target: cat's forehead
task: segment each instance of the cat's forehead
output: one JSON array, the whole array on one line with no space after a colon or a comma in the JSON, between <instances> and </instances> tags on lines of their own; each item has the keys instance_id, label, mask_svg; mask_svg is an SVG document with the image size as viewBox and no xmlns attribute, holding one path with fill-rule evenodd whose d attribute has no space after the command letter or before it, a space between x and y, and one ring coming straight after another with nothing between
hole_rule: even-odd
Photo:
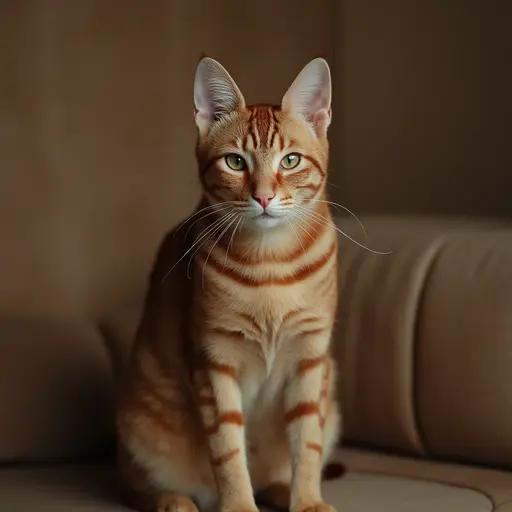
<instances>
[{"instance_id":1,"label":"cat's forehead","mask_svg":"<svg viewBox=\"0 0 512 512\"><path fill-rule=\"evenodd\" d=\"M258 152L264 150L273 150L278 151L283 145L283 135L280 129L280 113L278 108L268 105L254 105L247 108L248 113L247 124L242 143L245 150Z\"/></svg>"},{"instance_id":2,"label":"cat's forehead","mask_svg":"<svg viewBox=\"0 0 512 512\"><path fill-rule=\"evenodd\" d=\"M214 139L222 146L228 145L243 152L264 155L270 153L281 153L291 146L309 144L311 136L307 127L286 115L279 106L263 104L249 106L233 115L217 125Z\"/></svg>"}]
</instances>

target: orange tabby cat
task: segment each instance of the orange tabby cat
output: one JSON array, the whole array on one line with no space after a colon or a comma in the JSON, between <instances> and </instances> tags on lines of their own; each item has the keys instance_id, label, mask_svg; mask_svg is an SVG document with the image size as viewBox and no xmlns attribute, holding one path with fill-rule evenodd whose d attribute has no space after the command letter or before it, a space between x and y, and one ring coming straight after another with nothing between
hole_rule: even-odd
<instances>
[{"instance_id":1,"label":"orange tabby cat","mask_svg":"<svg viewBox=\"0 0 512 512\"><path fill-rule=\"evenodd\" d=\"M118 409L119 459L121 473L132 504L140 510L194 512L216 506L222 512L257 511L256 502L297 512L328 512L334 510L322 500L320 488L322 470L338 438L340 418L334 396L335 367L329 349L337 298L337 237L324 199L328 156L327 130L331 119L331 84L329 67L323 58L314 59L302 70L284 96L280 106L248 105L229 73L215 60L203 57L198 66L194 85L195 119L198 130L197 158L204 195L198 212L164 239L153 270L143 316L138 329L125 386Z\"/></svg>"}]
</instances>

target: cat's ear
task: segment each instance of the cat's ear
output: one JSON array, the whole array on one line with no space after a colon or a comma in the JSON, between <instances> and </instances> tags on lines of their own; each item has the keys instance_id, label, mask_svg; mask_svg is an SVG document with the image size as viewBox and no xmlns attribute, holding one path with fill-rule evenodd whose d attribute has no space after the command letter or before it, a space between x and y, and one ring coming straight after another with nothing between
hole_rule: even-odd
<instances>
[{"instance_id":1,"label":"cat's ear","mask_svg":"<svg viewBox=\"0 0 512 512\"><path fill-rule=\"evenodd\" d=\"M229 114L236 110L241 109L245 107L245 101L238 87L233 79L222 65L212 58L205 57L200 60L196 70L194 86L195 120L196 124L201 135L205 135L216 120L223 115Z\"/></svg>"},{"instance_id":2,"label":"cat's ear","mask_svg":"<svg viewBox=\"0 0 512 512\"><path fill-rule=\"evenodd\" d=\"M326 61L322 58L316 58L308 63L297 76L294 81L285 94L282 101L282 109L289 112L293 116L303 119L312 126L319 137L325 136L329 125L331 121L331 76L329 67Z\"/></svg>"}]
</instances>

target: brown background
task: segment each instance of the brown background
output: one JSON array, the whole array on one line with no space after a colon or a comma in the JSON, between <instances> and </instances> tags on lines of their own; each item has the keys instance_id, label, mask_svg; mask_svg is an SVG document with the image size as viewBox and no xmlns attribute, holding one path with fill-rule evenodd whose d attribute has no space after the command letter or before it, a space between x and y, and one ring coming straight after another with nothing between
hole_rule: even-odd
<instances>
[{"instance_id":1,"label":"brown background","mask_svg":"<svg viewBox=\"0 0 512 512\"><path fill-rule=\"evenodd\" d=\"M337 169L344 201L358 212L437 213L512 216L512 34L512 1L501 0L345 0L338 18L336 72L337 114L342 124L338 139Z\"/></svg>"}]
</instances>

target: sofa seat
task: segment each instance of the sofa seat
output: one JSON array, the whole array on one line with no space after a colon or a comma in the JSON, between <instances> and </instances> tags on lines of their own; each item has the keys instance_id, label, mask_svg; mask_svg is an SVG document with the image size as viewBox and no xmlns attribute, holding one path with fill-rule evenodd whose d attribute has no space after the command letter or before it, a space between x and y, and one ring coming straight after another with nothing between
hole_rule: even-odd
<instances>
[{"instance_id":1,"label":"sofa seat","mask_svg":"<svg viewBox=\"0 0 512 512\"><path fill-rule=\"evenodd\" d=\"M335 506L338 512L512 512L512 473L504 471L411 459L354 449L344 449L336 453L336 459L344 462L348 471L341 479L324 482L324 498ZM0 510L12 512L87 512L121 512L130 510L120 505L116 487L115 467L108 465L92 465L31 467L26 469L20 467L0 470Z\"/></svg>"}]
</instances>

